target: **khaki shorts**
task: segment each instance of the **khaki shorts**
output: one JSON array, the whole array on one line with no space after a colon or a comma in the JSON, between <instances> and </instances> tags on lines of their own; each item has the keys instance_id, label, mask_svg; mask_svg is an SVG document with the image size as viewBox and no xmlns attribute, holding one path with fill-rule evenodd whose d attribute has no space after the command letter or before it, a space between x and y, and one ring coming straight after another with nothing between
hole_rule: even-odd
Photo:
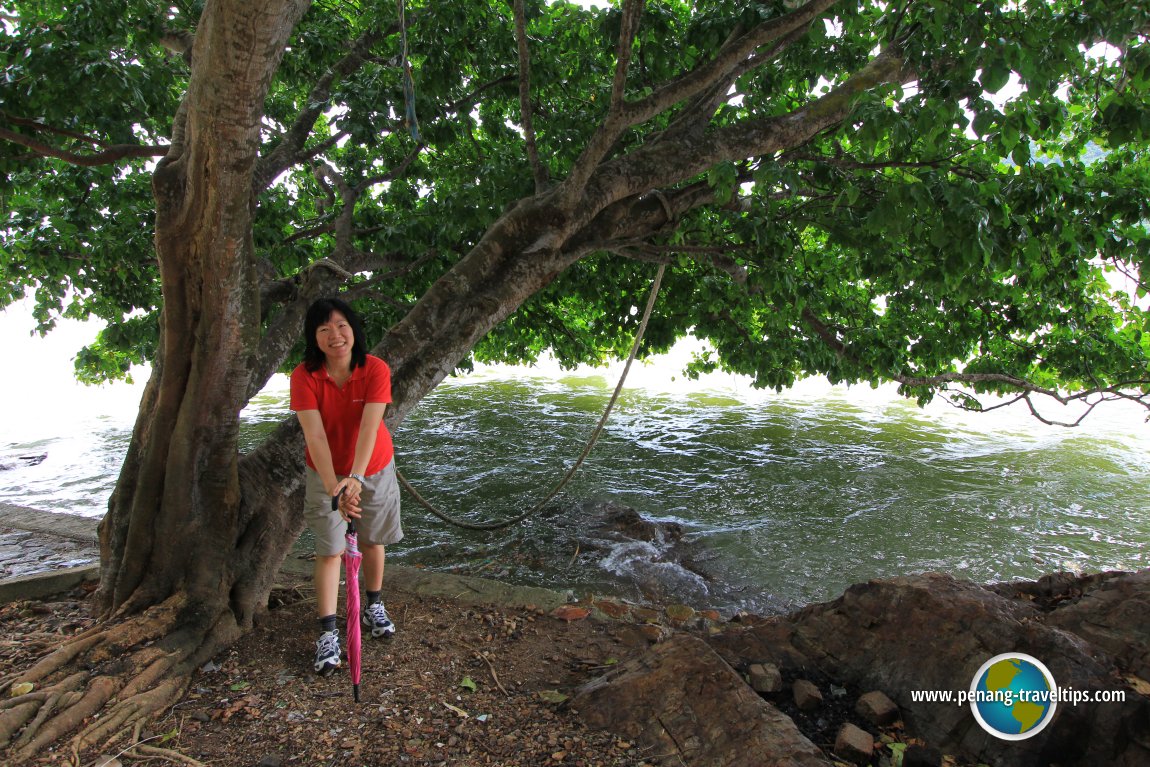
<instances>
[{"instance_id":1,"label":"khaki shorts","mask_svg":"<svg viewBox=\"0 0 1150 767\"><path fill-rule=\"evenodd\" d=\"M389 545L400 541L403 536L400 518L400 496L394 460L380 471L366 478L361 497L362 516L357 520L358 541L361 546L365 544ZM345 547L346 524L338 512L331 509L331 501L317 472L310 467L306 467L304 514L306 521L315 538L315 552L317 556L333 556L341 554Z\"/></svg>"}]
</instances>

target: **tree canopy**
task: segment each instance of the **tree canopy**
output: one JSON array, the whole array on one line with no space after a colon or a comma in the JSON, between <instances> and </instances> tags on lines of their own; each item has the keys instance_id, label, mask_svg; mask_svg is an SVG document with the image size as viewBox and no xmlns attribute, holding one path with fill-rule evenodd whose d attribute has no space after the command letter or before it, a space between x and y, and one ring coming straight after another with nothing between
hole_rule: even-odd
<instances>
[{"instance_id":1,"label":"tree canopy","mask_svg":"<svg viewBox=\"0 0 1150 767\"><path fill-rule=\"evenodd\" d=\"M252 195L252 237L259 270L265 335L281 337L256 379L288 364L298 317L287 311L305 274L321 268L366 312L374 339L393 326L519 202L572 181L624 174L625 193L592 188L578 205L594 221L561 244L578 258L473 345L473 359L521 362L551 350L565 365L599 361L626 351L654 262L671 267L644 351L658 351L691 332L715 349L691 363L693 373L721 367L777 389L812 374L843 382L895 380L920 400L963 383L972 391L1150 392L1150 335L1144 299L1146 294L1150 54L1147 4L1104 1L880 3L876 2L661 2L597 9L560 2L315 2L295 29L267 94ZM78 374L87 381L121 376L154 354L161 297L154 244L152 168L167 151L189 76L202 3L8 1L0 44L0 199L3 209L3 304L34 290L41 329L61 316L102 318L110 325L77 359Z\"/></svg>"}]
</instances>

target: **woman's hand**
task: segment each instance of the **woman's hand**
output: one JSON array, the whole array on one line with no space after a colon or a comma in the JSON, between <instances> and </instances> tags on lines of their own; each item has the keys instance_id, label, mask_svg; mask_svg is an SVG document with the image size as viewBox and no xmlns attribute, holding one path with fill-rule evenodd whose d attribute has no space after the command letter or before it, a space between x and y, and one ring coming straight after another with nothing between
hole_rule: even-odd
<instances>
[{"instance_id":1,"label":"woman's hand","mask_svg":"<svg viewBox=\"0 0 1150 767\"><path fill-rule=\"evenodd\" d=\"M346 521L350 518L360 518L362 513L360 505L363 484L355 477L344 477L333 489L332 496L339 495L339 510L342 518Z\"/></svg>"}]
</instances>

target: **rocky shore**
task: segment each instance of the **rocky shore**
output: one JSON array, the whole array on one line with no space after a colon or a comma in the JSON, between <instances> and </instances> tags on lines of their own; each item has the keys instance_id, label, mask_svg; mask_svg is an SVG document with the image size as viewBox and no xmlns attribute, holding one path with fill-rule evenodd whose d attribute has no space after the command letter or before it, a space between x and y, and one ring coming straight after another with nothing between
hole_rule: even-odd
<instances>
[{"instance_id":1,"label":"rocky shore","mask_svg":"<svg viewBox=\"0 0 1150 767\"><path fill-rule=\"evenodd\" d=\"M863 765L992 765L996 767L1094 766L1137 767L1150 764L1150 602L1150 569L1134 573L1056 574L1039 580L983 586L934 573L857 584L831 602L812 605L790 615L749 619L708 636L675 635L582 688L573 701L589 722L679 753L686 763L704 765L832 765L843 761ZM1005 740L988 734L975 720L969 706L916 700L919 691L965 691L984 662L1002 653L1024 653L1043 661L1061 689L1100 699L1060 704L1049 726L1026 740ZM846 716L829 710L833 699L842 697Z\"/></svg>"}]
</instances>

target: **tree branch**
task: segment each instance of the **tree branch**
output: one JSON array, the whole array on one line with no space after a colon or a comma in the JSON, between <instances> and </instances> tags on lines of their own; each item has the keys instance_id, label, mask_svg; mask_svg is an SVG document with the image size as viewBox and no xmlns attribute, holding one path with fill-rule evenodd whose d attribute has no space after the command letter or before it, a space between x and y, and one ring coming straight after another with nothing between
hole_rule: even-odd
<instances>
[{"instance_id":1,"label":"tree branch","mask_svg":"<svg viewBox=\"0 0 1150 767\"><path fill-rule=\"evenodd\" d=\"M194 34L187 30L171 29L165 29L161 34L158 41L162 47L180 56L189 67L191 66L194 41Z\"/></svg>"},{"instance_id":2,"label":"tree branch","mask_svg":"<svg viewBox=\"0 0 1150 767\"><path fill-rule=\"evenodd\" d=\"M958 167L952 165L956 157L970 150L969 146L946 156L931 160L917 161L874 161L868 162L858 161L848 157L806 153L797 151L793 152L788 152L779 158L780 162L801 161L819 163L838 168L850 170L879 170L887 168L947 168L958 171Z\"/></svg>"},{"instance_id":3,"label":"tree branch","mask_svg":"<svg viewBox=\"0 0 1150 767\"><path fill-rule=\"evenodd\" d=\"M666 188L704 173L721 162L738 161L757 156L769 156L804 144L821 132L839 123L848 116L858 96L880 84L907 81L915 76L895 50L882 52L856 73L830 92L788 114L771 116L714 129L701 142L658 142L646 145L597 167L587 182L579 217L573 222L577 225L585 222L615 201L642 194L653 188Z\"/></svg>"},{"instance_id":4,"label":"tree branch","mask_svg":"<svg viewBox=\"0 0 1150 767\"><path fill-rule=\"evenodd\" d=\"M834 4L838 0L812 0L790 13L759 24L741 36L733 36L727 40L713 59L658 88L650 96L627 105L626 121L621 130L646 121L677 104L710 90L720 83L733 81L731 73L744 74L748 62L760 47L781 40L786 44L794 33L801 34L811 22ZM768 58L777 53L768 53Z\"/></svg>"},{"instance_id":5,"label":"tree branch","mask_svg":"<svg viewBox=\"0 0 1150 767\"><path fill-rule=\"evenodd\" d=\"M462 114L466 110L468 112L485 92L499 86L512 82L515 78L511 75L505 75L475 88L472 92L452 103L447 105L441 110L441 114L448 114L453 112L457 114Z\"/></svg>"},{"instance_id":6,"label":"tree branch","mask_svg":"<svg viewBox=\"0 0 1150 767\"><path fill-rule=\"evenodd\" d=\"M566 191L561 195L569 202L578 198L595 168L626 129L636 122L627 117L625 106L625 88L635 37L638 30L643 8L643 0L625 0L616 50L616 63L607 115L587 144L562 186Z\"/></svg>"},{"instance_id":7,"label":"tree branch","mask_svg":"<svg viewBox=\"0 0 1150 767\"><path fill-rule=\"evenodd\" d=\"M325 222L308 228L299 230L294 233L283 240L283 244L290 244L300 240L309 239L331 233L334 229L332 222Z\"/></svg>"},{"instance_id":8,"label":"tree branch","mask_svg":"<svg viewBox=\"0 0 1150 767\"><path fill-rule=\"evenodd\" d=\"M28 148L37 155L61 160L74 165L88 167L112 164L127 159L161 157L168 153L169 147L164 145L147 146L134 144L103 145L91 138L84 137L88 142L104 147L102 151L89 154L84 154L67 151L25 135L11 131L5 128L0 128L0 139ZM53 130L45 126L39 126L46 130Z\"/></svg>"},{"instance_id":9,"label":"tree branch","mask_svg":"<svg viewBox=\"0 0 1150 767\"><path fill-rule=\"evenodd\" d=\"M418 156L422 148L417 146L395 167L386 173L367 177L356 186L353 191L357 198L367 191L372 186L391 181L402 174Z\"/></svg>"},{"instance_id":10,"label":"tree branch","mask_svg":"<svg viewBox=\"0 0 1150 767\"><path fill-rule=\"evenodd\" d=\"M527 153L535 184L536 193L542 192L547 185L548 177L547 171L540 162L537 149L530 98L530 57L527 42L526 24L524 0L514 0L515 27L518 46L519 68L519 92L521 117Z\"/></svg>"},{"instance_id":11,"label":"tree branch","mask_svg":"<svg viewBox=\"0 0 1150 767\"><path fill-rule=\"evenodd\" d=\"M616 58L616 66L613 79L609 110L611 115L615 115L621 112L624 104L626 81L633 50L635 38L643 12L644 0L625 0L622 12L620 31L617 43Z\"/></svg>"},{"instance_id":12,"label":"tree branch","mask_svg":"<svg viewBox=\"0 0 1150 767\"><path fill-rule=\"evenodd\" d=\"M0 118L16 126L30 128L36 131L48 132L56 135L74 139L95 146L104 148L108 147L108 143L95 137L65 129L54 127L32 119L20 117L9 113L0 112Z\"/></svg>"},{"instance_id":13,"label":"tree branch","mask_svg":"<svg viewBox=\"0 0 1150 767\"><path fill-rule=\"evenodd\" d=\"M700 132L706 128L717 109L729 98L729 93L736 80L742 75L775 59L795 42L807 35L809 24L797 27L779 39L768 50L758 51L733 67L727 75L721 78L710 88L701 94L678 115L659 138L661 140ZM732 41L737 33L732 32Z\"/></svg>"},{"instance_id":14,"label":"tree branch","mask_svg":"<svg viewBox=\"0 0 1150 767\"><path fill-rule=\"evenodd\" d=\"M1070 394L1064 394L1054 389L1040 386L1020 377L999 373L980 373L949 372L930 376L882 375L904 386L938 388L948 403L965 410L985 412L1024 400L1033 416L1044 424L1071 427L1079 425L1098 403L1103 401L1123 399L1135 402L1150 411L1150 394L1135 395L1122 390L1135 386L1144 387L1150 384L1150 380L1123 381L1111 386L1100 385ZM948 383L979 385L997 384L1019 390L1019 396L1008 402L986 408L972 395L964 393L958 395L963 402L956 402L946 393ZM801 315L804 323L838 356L875 373L872 367L862 364L826 324L819 320L809 308L803 308ZM1033 403L1033 395L1045 396L1063 405L1079 402L1085 403L1088 410L1072 422L1055 421L1040 414Z\"/></svg>"},{"instance_id":15,"label":"tree branch","mask_svg":"<svg viewBox=\"0 0 1150 767\"><path fill-rule=\"evenodd\" d=\"M320 77L309 93L304 106L279 143L258 162L253 175L253 192L258 194L267 188L274 179L288 168L302 160L301 153L311 133L316 121L328 107L333 86L338 80L346 77L360 68L367 59L372 46L386 34L376 31L368 31L357 38L346 55Z\"/></svg>"}]
</instances>

